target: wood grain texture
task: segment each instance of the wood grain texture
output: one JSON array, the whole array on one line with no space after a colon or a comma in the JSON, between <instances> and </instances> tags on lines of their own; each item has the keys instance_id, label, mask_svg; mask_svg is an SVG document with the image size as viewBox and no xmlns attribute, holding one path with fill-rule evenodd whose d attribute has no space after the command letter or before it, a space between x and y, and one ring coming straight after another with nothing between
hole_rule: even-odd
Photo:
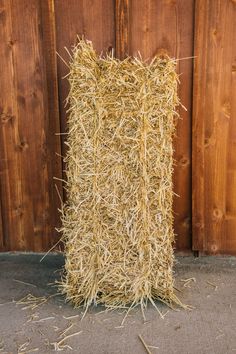
<instances>
[{"instance_id":1,"label":"wood grain texture","mask_svg":"<svg viewBox=\"0 0 236 354\"><path fill-rule=\"evenodd\" d=\"M137 55L139 51L144 59L151 58L156 54L167 54L172 57L181 58L193 56L193 45L194 1L177 0L173 1L161 0L157 1L151 0L145 0L143 1L131 1L130 34L129 42L130 54ZM179 196L174 199L175 222L176 242L176 248L180 250L191 250L191 184L191 115L192 93L192 59L187 59L179 61L178 70L181 74L180 79L179 94L182 104L187 108L187 112L182 108L180 108L180 115L181 119L178 123L176 137L174 143L176 164L174 174L174 191Z\"/></svg>"},{"instance_id":2,"label":"wood grain texture","mask_svg":"<svg viewBox=\"0 0 236 354\"><path fill-rule=\"evenodd\" d=\"M236 108L234 94L236 87L235 75L236 59L235 45L236 41L236 2L229 0L196 0L196 23L195 54L197 58L195 62L194 79L193 148L193 247L203 252L212 254L221 253L227 253L232 254L236 253L236 200L235 196L236 184Z\"/></svg>"},{"instance_id":3,"label":"wood grain texture","mask_svg":"<svg viewBox=\"0 0 236 354\"><path fill-rule=\"evenodd\" d=\"M2 216L4 220L4 250L14 249L19 242L23 249L25 245L24 241L23 222L23 216L20 209L22 205L21 167L21 161L19 151L19 145L18 122L18 118L16 100L16 79L14 76L14 59L13 48L16 42L12 34L12 24L11 5L9 1L5 0L0 0L1 23L0 21L2 38L0 42L1 68L1 76L0 85L1 94L0 98L1 122L1 142L0 146L1 162L1 190L2 212Z\"/></svg>"},{"instance_id":4,"label":"wood grain texture","mask_svg":"<svg viewBox=\"0 0 236 354\"><path fill-rule=\"evenodd\" d=\"M130 28L130 1L128 0L116 0L115 16L116 36L116 49L115 53L118 58L123 59L127 56L129 52Z\"/></svg>"},{"instance_id":5,"label":"wood grain texture","mask_svg":"<svg viewBox=\"0 0 236 354\"><path fill-rule=\"evenodd\" d=\"M5 205L3 205L4 199L3 201L2 193L4 189L4 180L3 180L5 165L4 153L3 138L3 126L10 120L12 120L12 99L11 97L7 99L6 95L3 90L7 82L7 74L4 75L4 71L9 71L11 62L7 62L10 58L8 51L6 47L2 41L0 43L0 56L2 61L0 68L0 89L1 93L0 98L0 251L4 251L6 249L5 240L6 238L5 229L3 225L4 219L3 206L5 209ZM1 35L7 38L9 29L7 25L6 16L7 7L4 0L0 0L0 31ZM5 107L3 106L5 103Z\"/></svg>"},{"instance_id":6,"label":"wood grain texture","mask_svg":"<svg viewBox=\"0 0 236 354\"><path fill-rule=\"evenodd\" d=\"M4 250L5 247L4 242L3 224L2 206L1 200L0 198L0 250ZM0 197L1 199L1 194L0 193Z\"/></svg>"},{"instance_id":7,"label":"wood grain texture","mask_svg":"<svg viewBox=\"0 0 236 354\"><path fill-rule=\"evenodd\" d=\"M17 250L38 251L45 250L53 242L54 228L54 212L56 208L51 191L53 168L52 156L50 151L51 139L48 134L51 127L49 120L49 106L43 43L43 36L40 1L34 0L30 1L22 0L15 0L9 1L1 0L1 13L4 18L4 22L1 21L3 38L1 38L1 48L4 71L1 76L1 119L1 198L3 207L5 250Z\"/></svg>"},{"instance_id":8,"label":"wood grain texture","mask_svg":"<svg viewBox=\"0 0 236 354\"><path fill-rule=\"evenodd\" d=\"M15 250L39 251L49 249L59 237L54 228L60 224L58 209L60 202L54 187L55 182L62 196L61 178L63 169L60 155L65 153L65 147L60 148L64 137L54 133L66 133L66 114L65 101L69 89L67 80L62 78L68 73L68 69L61 59L55 55L56 49L67 62L70 58L63 47L70 49L77 40L77 35L84 36L92 41L98 52L114 49L117 56L122 59L127 55L137 55L138 50L145 60L158 53L180 58L196 56L193 74L193 60L189 59L178 61L180 77L179 95L182 103L187 109L179 108L180 117L174 142L176 164L173 177L175 193L180 196L174 198L176 249L183 251L195 250L205 253L223 253L236 254L236 102L234 95L236 88L236 0L69 0L0 0L0 93L0 251ZM60 179L53 181L53 176Z\"/></svg>"},{"instance_id":9,"label":"wood grain texture","mask_svg":"<svg viewBox=\"0 0 236 354\"><path fill-rule=\"evenodd\" d=\"M45 98L47 101L47 108L45 125L47 148L49 154L48 159L49 177L48 186L51 212L50 213L51 216L50 221L51 226L53 229L45 247L51 248L59 238L58 232L55 232L55 227L60 227L60 215L57 209L61 207L60 197L63 198L62 181L61 183L62 175L61 141L60 131L61 132L60 122L57 71L56 40L55 15L54 0L41 0L42 35L42 46L45 66L44 67L44 79L47 85L45 92L46 93Z\"/></svg>"},{"instance_id":10,"label":"wood grain texture","mask_svg":"<svg viewBox=\"0 0 236 354\"><path fill-rule=\"evenodd\" d=\"M200 93L201 82L206 82L206 70L200 70L199 63L199 58L195 58L194 63L194 74L193 97L193 107L192 130L192 249L198 251L202 251L203 247L205 228L205 222L204 215L205 211L204 202L204 195L205 191L204 180L204 119L202 119L202 113L204 115L205 97L200 96L201 92ZM207 23L200 23L204 4L201 2L197 1L195 8L195 26L194 49L194 54L197 55L197 48L200 48L204 39L204 33L206 30ZM201 30L201 25L204 25L204 30Z\"/></svg>"}]
</instances>

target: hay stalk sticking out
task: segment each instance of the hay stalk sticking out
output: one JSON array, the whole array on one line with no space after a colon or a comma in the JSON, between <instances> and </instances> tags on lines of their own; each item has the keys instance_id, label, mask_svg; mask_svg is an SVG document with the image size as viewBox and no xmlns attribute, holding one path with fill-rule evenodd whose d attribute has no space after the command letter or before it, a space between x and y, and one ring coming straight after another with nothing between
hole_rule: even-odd
<instances>
[{"instance_id":1,"label":"hay stalk sticking out","mask_svg":"<svg viewBox=\"0 0 236 354\"><path fill-rule=\"evenodd\" d=\"M63 234L66 258L65 273L62 283L62 290L77 307L84 302L86 307L93 303L102 303L109 307L121 307L131 304L146 305L148 300L159 299L167 303L178 302L173 290L173 279L172 274L173 256L172 243L174 239L173 230L172 200L173 196L172 185L173 159L172 137L175 129L176 106L178 105L176 63L173 59L156 57L149 63L145 63L139 58L127 58L123 62L107 54L104 58L98 57L90 42L82 40L73 49L71 58L69 78L70 90L68 98L69 110L67 143L68 149L65 160L67 180L66 185L68 199L62 210Z\"/></svg>"}]
</instances>

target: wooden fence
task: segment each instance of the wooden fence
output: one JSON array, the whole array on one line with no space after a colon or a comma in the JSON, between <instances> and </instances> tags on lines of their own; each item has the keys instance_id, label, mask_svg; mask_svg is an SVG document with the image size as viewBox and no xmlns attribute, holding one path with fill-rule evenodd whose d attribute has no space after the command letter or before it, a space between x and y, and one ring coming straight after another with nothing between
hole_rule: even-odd
<instances>
[{"instance_id":1,"label":"wooden fence","mask_svg":"<svg viewBox=\"0 0 236 354\"><path fill-rule=\"evenodd\" d=\"M67 73L67 67L56 55L56 51L68 61L64 47L70 48L77 41L77 34L92 40L98 52L114 49L118 58L124 58L126 54L135 55L139 50L144 58L149 58L158 53L164 53L177 58L180 77L179 95L182 103L187 109L179 108L180 117L174 142L176 163L174 175L174 188L177 196L174 201L176 241L176 249L186 252L194 250L203 253L236 253L236 101L233 96L236 89L236 2L231 0L6 0L0 0L0 56L1 64L0 87L0 224L0 251L16 250L37 251L47 250L59 239L55 227L60 225L58 210L60 202L56 189L63 195L61 179L63 174L61 157L65 152L63 141L66 128L66 116L65 101L68 91L67 79L62 79ZM194 60L185 58L195 56Z\"/></svg>"}]
</instances>

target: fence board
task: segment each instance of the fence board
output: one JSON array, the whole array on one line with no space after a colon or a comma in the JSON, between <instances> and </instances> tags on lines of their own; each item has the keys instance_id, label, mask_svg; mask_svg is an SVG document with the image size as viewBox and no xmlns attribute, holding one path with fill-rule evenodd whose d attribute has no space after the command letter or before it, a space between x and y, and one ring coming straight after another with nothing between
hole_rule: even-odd
<instances>
[{"instance_id":1,"label":"fence board","mask_svg":"<svg viewBox=\"0 0 236 354\"><path fill-rule=\"evenodd\" d=\"M3 224L2 208L1 198L0 201L0 250L4 250L5 247L4 242ZM1 197L1 192L0 194L0 199Z\"/></svg>"},{"instance_id":2,"label":"fence board","mask_svg":"<svg viewBox=\"0 0 236 354\"><path fill-rule=\"evenodd\" d=\"M49 175L48 188L50 203L50 220L51 228L50 233L44 248L50 248L57 242L59 235L54 228L60 226L60 215L57 209L61 207L60 197L61 199L63 195L62 184L61 180L62 176L61 139L60 135L61 129L60 124L58 86L57 75L56 37L55 18L54 0L41 0L42 32L42 47L45 65L44 79L47 85L45 91L47 94L45 98L47 100L48 114L46 116L45 127L48 155L48 163ZM53 180L53 177L58 178Z\"/></svg>"},{"instance_id":3,"label":"fence board","mask_svg":"<svg viewBox=\"0 0 236 354\"><path fill-rule=\"evenodd\" d=\"M130 29L130 20L129 16L130 10L130 1L128 0L116 0L115 16L116 36L116 49L115 53L118 58L120 59L124 59L127 55L129 53Z\"/></svg>"},{"instance_id":4,"label":"fence board","mask_svg":"<svg viewBox=\"0 0 236 354\"><path fill-rule=\"evenodd\" d=\"M19 150L18 120L16 100L15 83L16 79L13 75L14 68L13 57L13 48L16 43L12 33L12 28L11 5L9 1L5 0L1 0L0 4L1 8L1 32L2 37L0 41L0 53L2 62L1 68L4 68L1 73L0 87L1 91L1 101L0 105L1 113L1 142L0 146L1 160L1 198L3 207L2 214L4 221L4 230L5 250L14 249L20 243L24 248L23 221L23 216L20 209L22 202L21 179L21 164Z\"/></svg>"},{"instance_id":5,"label":"fence board","mask_svg":"<svg viewBox=\"0 0 236 354\"><path fill-rule=\"evenodd\" d=\"M0 88L0 233L0 250L28 250L39 251L49 249L59 237L53 228L60 224L57 208L61 205L54 186L55 182L62 196L62 186L60 180L62 173L61 149L65 155L65 148L60 146L64 136L56 134L66 133L66 120L65 99L68 93L67 79L61 79L68 73L68 68L55 54L56 49L65 60L70 60L63 47L70 49L77 40L77 34L92 40L98 52L114 49L117 56L122 59L128 54L135 56L139 50L144 58L150 58L157 53L182 58L193 56L193 48L196 56L194 70L191 59L179 60L178 65L180 80L179 93L182 104L187 108L187 112L181 108L174 145L176 163L173 179L175 193L181 196L174 199L176 243L176 249L187 251L191 249L207 253L236 253L236 101L233 96L236 89L236 36L236 2L232 0L147 0L140 1L121 0L69 0L0 0L0 55L1 59ZM53 176L60 178L53 182ZM192 101L193 105L193 122L192 117Z\"/></svg>"},{"instance_id":6,"label":"fence board","mask_svg":"<svg viewBox=\"0 0 236 354\"><path fill-rule=\"evenodd\" d=\"M235 156L236 150L235 145L236 139L236 111L235 100L232 93L235 92L235 75L236 53L234 44L236 39L236 3L229 0L196 0L196 26L195 49L196 60L194 74L194 91L193 138L193 229L194 233L193 248L209 253L236 253L236 201L235 197L236 183L236 163Z\"/></svg>"},{"instance_id":7,"label":"fence board","mask_svg":"<svg viewBox=\"0 0 236 354\"><path fill-rule=\"evenodd\" d=\"M137 1L131 2L130 31L130 54L137 55L139 50L144 59L151 58L156 54L167 54L172 57L181 58L193 56L193 29L194 1L187 1L181 0L173 1L159 0L161 1L145 0L141 2ZM174 143L176 164L174 174L174 190L180 197L174 199L175 223L175 231L177 235L176 242L176 248L183 250L191 249L191 238L190 234L191 226L190 219L191 221L191 113L192 91L192 59L179 61L178 71L182 73L179 93L182 104L188 109L187 113L184 109L180 108L181 119L178 123L177 130L177 135Z\"/></svg>"},{"instance_id":8,"label":"fence board","mask_svg":"<svg viewBox=\"0 0 236 354\"><path fill-rule=\"evenodd\" d=\"M1 197L3 202L4 232L6 240L6 249L15 250L29 250L40 251L48 248L49 244L53 241L55 204L51 198L50 187L52 183L50 141L48 134L50 126L48 120L48 102L45 63L43 55L42 24L40 2L33 0L29 2L25 0L14 0L10 1L2 1L1 5L5 19L3 26L3 37L1 41L3 54L2 58L4 70L1 80L1 92L3 93L1 105L2 120L1 129L2 138L1 143L1 158L3 162L1 176Z\"/></svg>"}]
</instances>

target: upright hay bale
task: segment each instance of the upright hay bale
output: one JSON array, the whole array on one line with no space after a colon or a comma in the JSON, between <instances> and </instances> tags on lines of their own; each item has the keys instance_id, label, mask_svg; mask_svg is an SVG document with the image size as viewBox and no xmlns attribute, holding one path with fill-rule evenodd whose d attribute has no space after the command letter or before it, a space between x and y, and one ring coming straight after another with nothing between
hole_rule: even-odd
<instances>
[{"instance_id":1,"label":"upright hay bale","mask_svg":"<svg viewBox=\"0 0 236 354\"><path fill-rule=\"evenodd\" d=\"M87 306L94 302L113 307L138 304L146 305L147 300L160 299L166 303L179 302L173 291L173 279L172 275L173 255L172 244L173 240L172 187L173 157L172 138L175 128L175 109L178 104L176 63L173 59L156 57L149 63L144 63L141 59L131 58L121 61L108 54L105 58L98 57L90 42L82 40L74 47L70 65L69 84L70 82L68 130L66 165L67 185L67 201L62 210L63 234L65 245L66 262L62 288L68 299L77 306L83 303Z\"/></svg>"}]
</instances>

